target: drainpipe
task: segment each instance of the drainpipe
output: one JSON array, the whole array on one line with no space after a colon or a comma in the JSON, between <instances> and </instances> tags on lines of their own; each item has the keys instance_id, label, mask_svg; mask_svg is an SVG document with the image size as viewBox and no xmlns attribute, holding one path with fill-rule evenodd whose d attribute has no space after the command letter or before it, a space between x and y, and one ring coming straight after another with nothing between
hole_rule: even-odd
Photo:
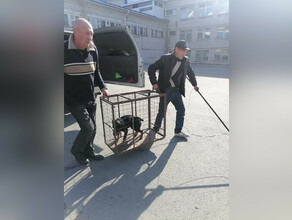
<instances>
[{"instance_id":1,"label":"drainpipe","mask_svg":"<svg viewBox=\"0 0 292 220\"><path fill-rule=\"evenodd\" d=\"M130 10L128 10L126 15L125 15L124 19L125 27L127 25L128 17L128 16L130 12Z\"/></svg>"}]
</instances>

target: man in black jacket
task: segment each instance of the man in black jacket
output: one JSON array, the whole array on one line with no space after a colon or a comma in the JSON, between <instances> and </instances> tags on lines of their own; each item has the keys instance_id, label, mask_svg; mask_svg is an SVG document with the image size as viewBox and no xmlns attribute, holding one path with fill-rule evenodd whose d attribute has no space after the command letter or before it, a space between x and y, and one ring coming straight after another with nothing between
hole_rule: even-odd
<instances>
[{"instance_id":1,"label":"man in black jacket","mask_svg":"<svg viewBox=\"0 0 292 220\"><path fill-rule=\"evenodd\" d=\"M197 92L199 90L195 76L188 59L185 55L189 49L186 41L182 40L177 42L174 49L172 53L166 54L162 56L154 63L149 66L148 71L150 81L154 90L166 94L166 109L170 101L175 107L177 112L176 117L176 124L174 132L176 136L186 138L190 136L182 131L184 121L185 109L184 104L182 99L182 95L185 96L185 84L186 76L188 76L192 85ZM164 114L164 99L160 97L159 110L155 122L153 129L157 133L160 129ZM158 79L157 81L156 72L158 69L159 71Z\"/></svg>"},{"instance_id":2,"label":"man in black jacket","mask_svg":"<svg viewBox=\"0 0 292 220\"><path fill-rule=\"evenodd\" d=\"M104 98L109 95L99 70L99 62L97 49L92 41L93 31L91 24L86 20L81 17L74 22L73 28L73 32L67 41L64 42L64 100L66 105L78 123L81 129L73 143L71 151L77 161L82 164L88 164L88 159L99 160L105 159L102 155L95 155L94 150L93 143L96 131L96 106L94 90L95 85L99 86Z\"/></svg>"}]
</instances>

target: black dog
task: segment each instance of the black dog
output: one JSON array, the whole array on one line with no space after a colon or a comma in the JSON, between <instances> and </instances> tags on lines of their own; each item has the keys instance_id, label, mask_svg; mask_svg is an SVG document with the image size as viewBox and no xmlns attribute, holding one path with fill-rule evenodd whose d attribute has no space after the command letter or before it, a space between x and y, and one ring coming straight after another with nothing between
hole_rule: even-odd
<instances>
[{"instance_id":1,"label":"black dog","mask_svg":"<svg viewBox=\"0 0 292 220\"><path fill-rule=\"evenodd\" d=\"M118 118L114 121L113 122L113 129L115 129L113 133L114 135L117 134L119 139L121 131L123 131L124 132L123 143L125 142L128 132L128 128L132 127L131 128L136 132L135 137L139 131L141 134L140 140L141 140L143 136L143 132L141 129L141 121L144 121L141 118L130 115L125 115L120 118Z\"/></svg>"}]
</instances>

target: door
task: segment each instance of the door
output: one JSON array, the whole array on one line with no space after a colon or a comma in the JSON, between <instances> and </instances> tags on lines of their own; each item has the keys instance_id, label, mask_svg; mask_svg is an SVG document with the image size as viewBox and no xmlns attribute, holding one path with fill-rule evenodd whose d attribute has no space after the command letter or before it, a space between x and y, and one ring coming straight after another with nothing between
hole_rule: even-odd
<instances>
[{"instance_id":1,"label":"door","mask_svg":"<svg viewBox=\"0 0 292 220\"><path fill-rule=\"evenodd\" d=\"M143 87L145 86L145 83L143 67L143 62L137 45L135 40L128 29L124 26L120 26L116 27L110 27L95 29L94 32L93 40L98 50L99 54L100 71L105 82L110 83L130 86Z\"/></svg>"}]
</instances>

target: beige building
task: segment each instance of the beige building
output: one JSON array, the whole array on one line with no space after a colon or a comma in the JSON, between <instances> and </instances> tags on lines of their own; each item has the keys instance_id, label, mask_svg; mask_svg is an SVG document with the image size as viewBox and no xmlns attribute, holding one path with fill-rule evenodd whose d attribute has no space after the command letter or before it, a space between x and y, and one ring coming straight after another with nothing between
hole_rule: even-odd
<instances>
[{"instance_id":1,"label":"beige building","mask_svg":"<svg viewBox=\"0 0 292 220\"><path fill-rule=\"evenodd\" d=\"M214 0L210 1L202 0L168 0L165 6L165 18L169 20L168 31L168 45L174 45L178 39L183 39L187 41L192 51L188 54L192 63L223 64L229 64L229 4L228 0Z\"/></svg>"},{"instance_id":2,"label":"beige building","mask_svg":"<svg viewBox=\"0 0 292 220\"><path fill-rule=\"evenodd\" d=\"M141 53L144 63L149 64L157 59L166 52L167 45L166 44L165 36L167 32L168 21L163 19L162 19L132 10L126 9L120 6L101 2L97 2L89 0L64 0L64 26L65 30L72 30L72 25L75 19L81 17L88 19L94 28L98 28L112 26L127 26L131 31L137 43Z\"/></svg>"},{"instance_id":3,"label":"beige building","mask_svg":"<svg viewBox=\"0 0 292 220\"><path fill-rule=\"evenodd\" d=\"M172 49L178 40L183 39L187 41L192 50L188 53L191 63L214 64L229 64L229 0L130 0L107 0L102 1L86 0L64 0L64 15L65 29L72 29L72 24L75 19L79 17L83 17L89 20L95 29L108 26L114 26L125 25L130 29L137 43L145 64L149 64L156 60L163 54Z\"/></svg>"}]
</instances>

